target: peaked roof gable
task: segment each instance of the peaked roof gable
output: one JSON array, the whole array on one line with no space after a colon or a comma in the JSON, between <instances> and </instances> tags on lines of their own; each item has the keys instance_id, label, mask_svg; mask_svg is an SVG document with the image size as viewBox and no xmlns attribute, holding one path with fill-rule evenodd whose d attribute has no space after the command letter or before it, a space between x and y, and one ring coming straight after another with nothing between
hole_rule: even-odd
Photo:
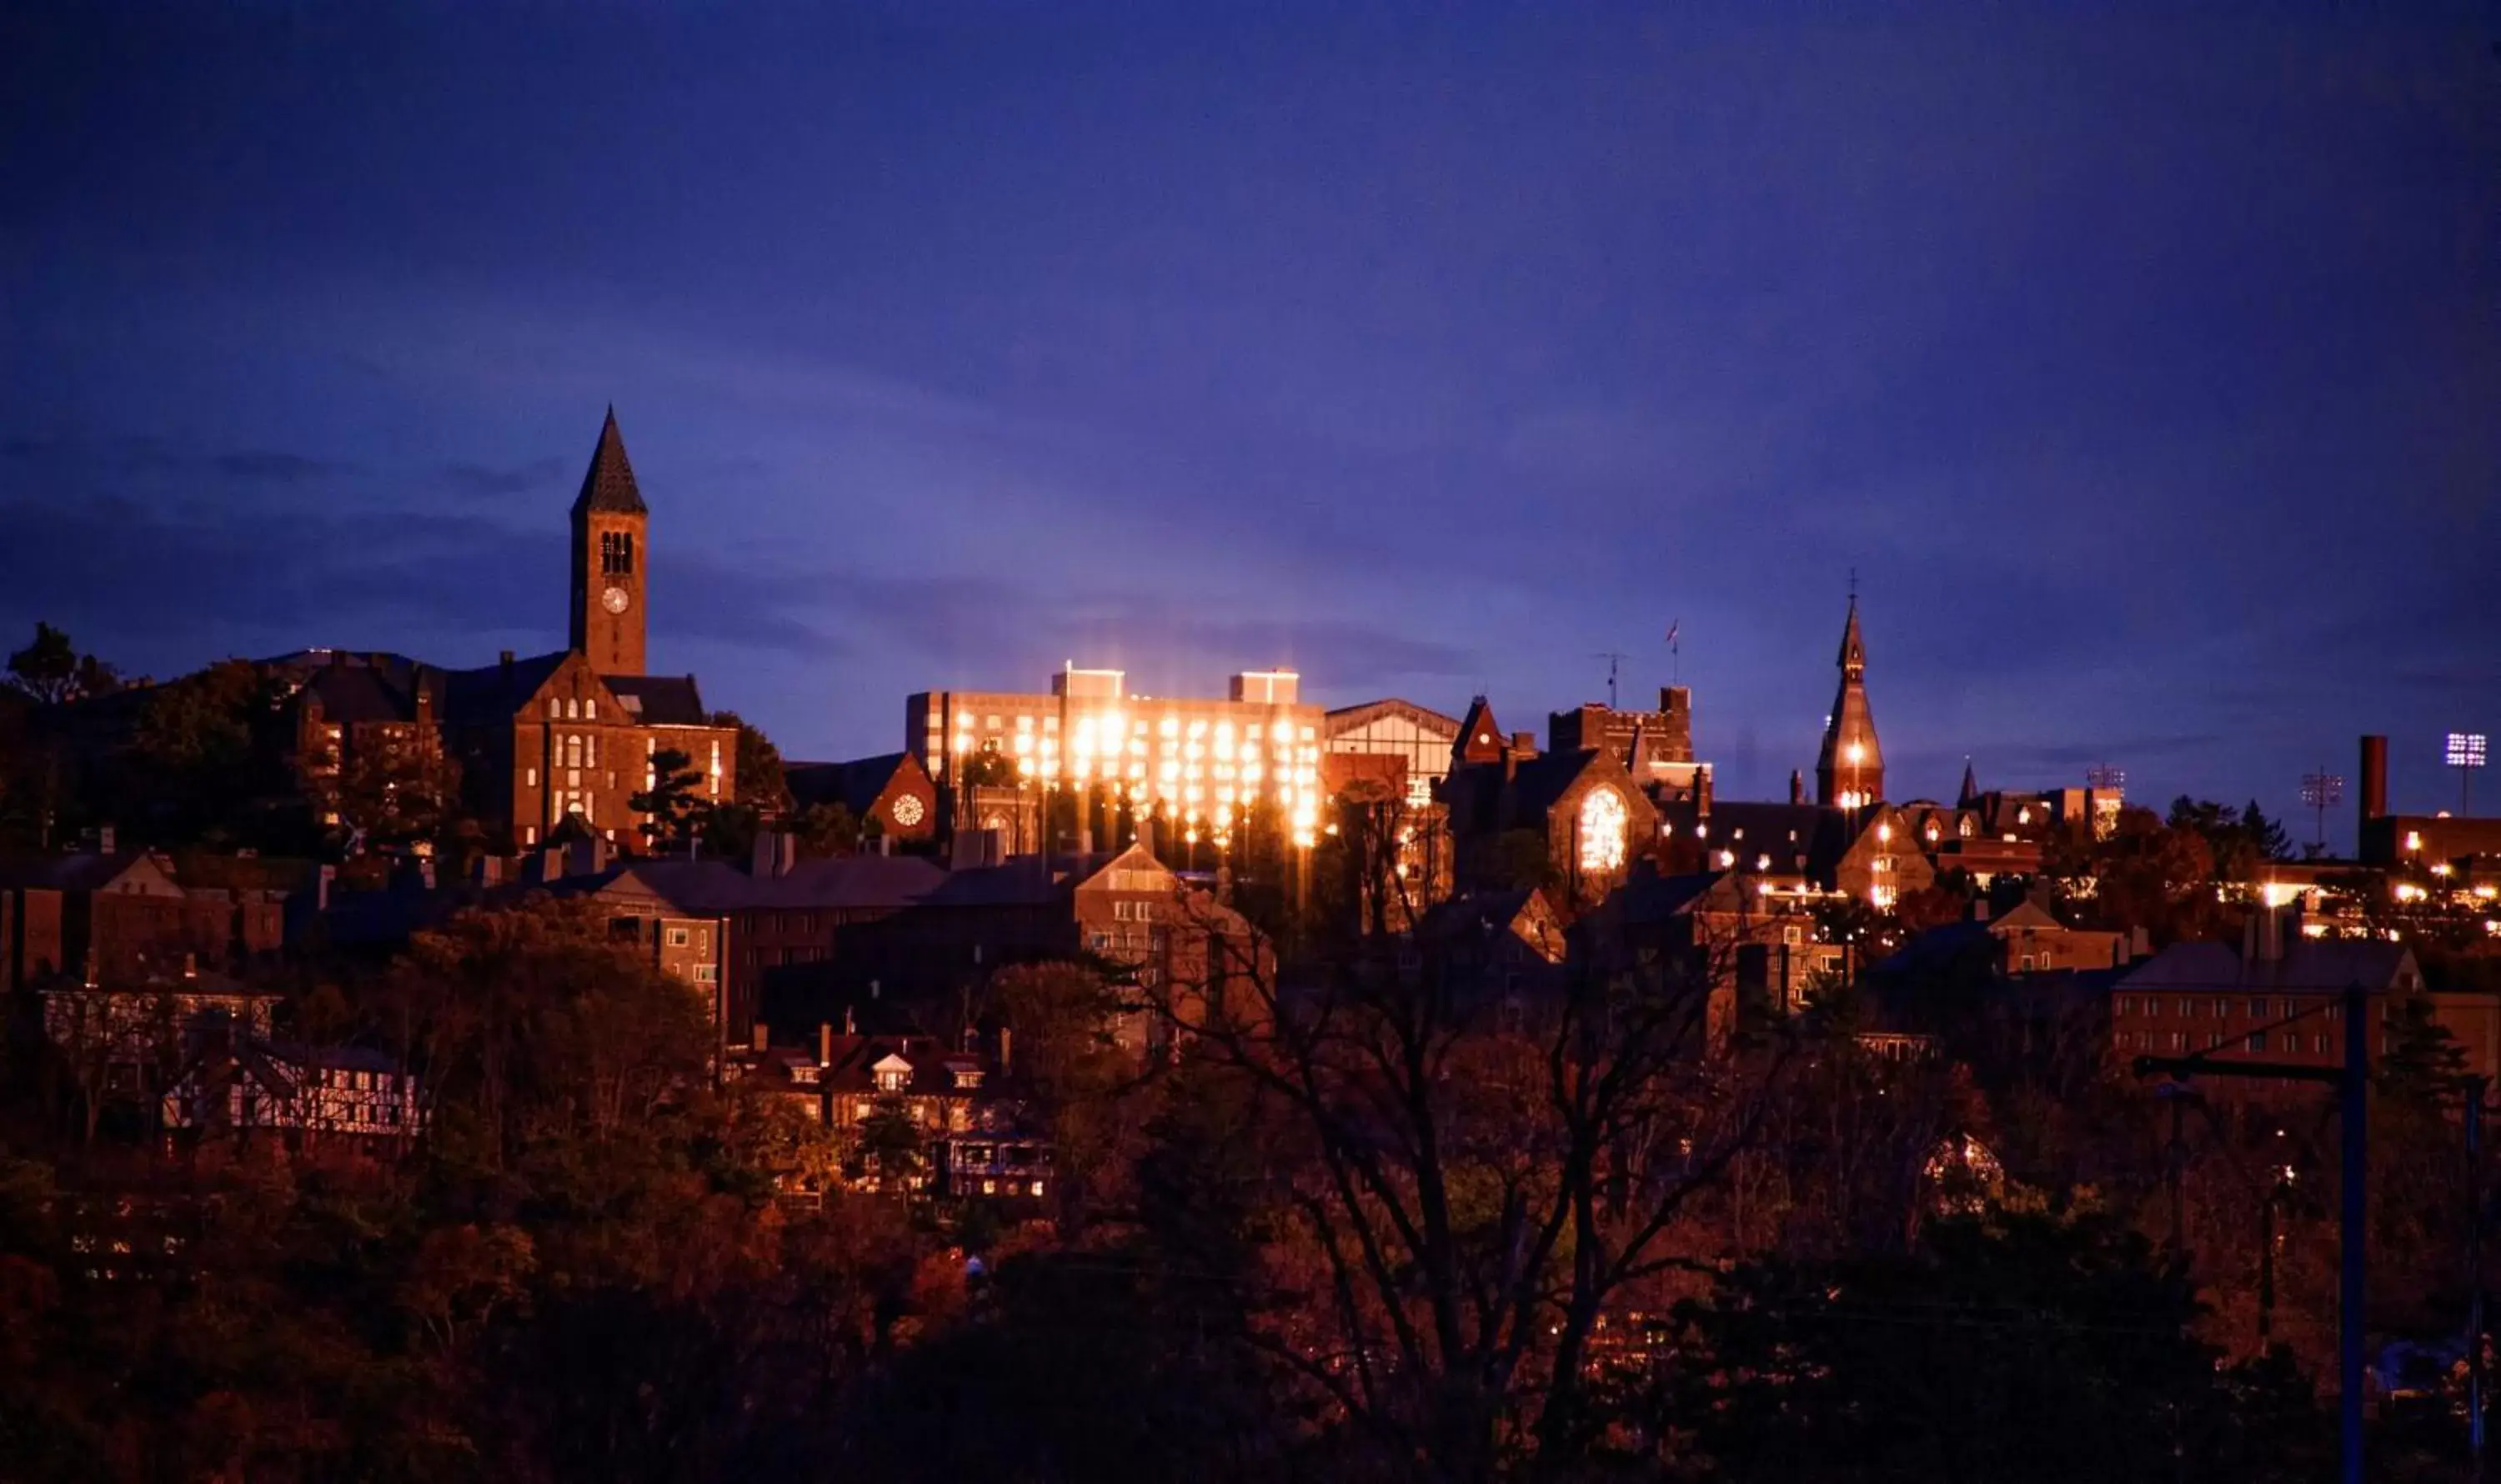
<instances>
[{"instance_id":1,"label":"peaked roof gable","mask_svg":"<svg viewBox=\"0 0 2501 1484\"><path fill-rule=\"evenodd\" d=\"M1500 760L1506 740L1484 695L1474 696L1458 727L1452 758L1453 767Z\"/></svg>"},{"instance_id":2,"label":"peaked roof gable","mask_svg":"<svg viewBox=\"0 0 2501 1484\"><path fill-rule=\"evenodd\" d=\"M572 514L578 517L590 513L649 515L631 469L612 405L608 411Z\"/></svg>"}]
</instances>

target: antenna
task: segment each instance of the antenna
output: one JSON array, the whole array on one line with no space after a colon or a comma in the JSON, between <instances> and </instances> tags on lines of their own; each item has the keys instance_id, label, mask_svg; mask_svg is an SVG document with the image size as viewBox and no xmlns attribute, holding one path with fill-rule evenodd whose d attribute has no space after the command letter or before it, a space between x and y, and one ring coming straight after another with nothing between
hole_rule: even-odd
<instances>
[{"instance_id":1,"label":"antenna","mask_svg":"<svg viewBox=\"0 0 2501 1484\"><path fill-rule=\"evenodd\" d=\"M1609 707L1611 711L1617 709L1617 692L1619 664L1629 657L1618 652L1596 652L1590 657L1605 659L1609 662L1608 682Z\"/></svg>"},{"instance_id":2,"label":"antenna","mask_svg":"<svg viewBox=\"0 0 2501 1484\"><path fill-rule=\"evenodd\" d=\"M1681 618L1671 621L1665 634L1664 641L1671 653L1671 685L1681 685Z\"/></svg>"},{"instance_id":3,"label":"antenna","mask_svg":"<svg viewBox=\"0 0 2501 1484\"><path fill-rule=\"evenodd\" d=\"M2300 799L2316 811L2315 840L2319 854L2325 854L2324 816L2327 809L2341 802L2345 779L2340 775L2328 772L2322 767L2302 777Z\"/></svg>"}]
</instances>

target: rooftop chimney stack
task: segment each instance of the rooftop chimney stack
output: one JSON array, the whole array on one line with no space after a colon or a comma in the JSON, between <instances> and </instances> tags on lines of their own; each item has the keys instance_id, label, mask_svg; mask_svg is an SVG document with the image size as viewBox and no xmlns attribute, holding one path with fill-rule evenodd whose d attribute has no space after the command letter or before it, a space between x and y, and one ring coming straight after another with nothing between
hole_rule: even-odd
<instances>
[{"instance_id":1,"label":"rooftop chimney stack","mask_svg":"<svg viewBox=\"0 0 2501 1484\"><path fill-rule=\"evenodd\" d=\"M832 1047L833 1028L830 1022L820 1022L817 1050L817 1062L820 1067L830 1066L832 1058Z\"/></svg>"},{"instance_id":2,"label":"rooftop chimney stack","mask_svg":"<svg viewBox=\"0 0 2501 1484\"><path fill-rule=\"evenodd\" d=\"M2386 769L2387 740L2384 735L2367 734L2360 738L2358 795L2359 822L2363 826L2386 815Z\"/></svg>"}]
</instances>

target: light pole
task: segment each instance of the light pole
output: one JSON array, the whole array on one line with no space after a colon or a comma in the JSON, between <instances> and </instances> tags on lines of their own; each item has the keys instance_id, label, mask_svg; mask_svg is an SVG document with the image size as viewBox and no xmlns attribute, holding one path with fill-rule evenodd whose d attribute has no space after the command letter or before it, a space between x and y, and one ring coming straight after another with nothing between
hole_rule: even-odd
<instances>
[{"instance_id":1,"label":"light pole","mask_svg":"<svg viewBox=\"0 0 2501 1484\"><path fill-rule=\"evenodd\" d=\"M2341 802L2344 780L2341 775L2330 773L2323 768L2303 776L2301 793L2302 802L2313 807L2316 813L2315 840L2319 854L2325 855L2324 815L2327 809Z\"/></svg>"},{"instance_id":2,"label":"light pole","mask_svg":"<svg viewBox=\"0 0 2501 1484\"><path fill-rule=\"evenodd\" d=\"M2451 732L2446 738L2445 760L2447 765L2459 771L2461 792L2459 815L2463 817L2470 814L2471 779L2474 771L2486 765L2486 734Z\"/></svg>"}]
</instances>

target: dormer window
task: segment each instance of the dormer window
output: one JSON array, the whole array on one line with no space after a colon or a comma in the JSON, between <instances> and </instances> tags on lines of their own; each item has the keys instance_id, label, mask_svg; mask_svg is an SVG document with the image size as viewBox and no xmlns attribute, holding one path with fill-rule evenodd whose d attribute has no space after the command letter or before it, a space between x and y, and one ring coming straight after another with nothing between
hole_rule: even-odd
<instances>
[{"instance_id":1,"label":"dormer window","mask_svg":"<svg viewBox=\"0 0 2501 1484\"><path fill-rule=\"evenodd\" d=\"M881 1094L902 1094L909 1080L909 1069L882 1067L875 1072L876 1085Z\"/></svg>"},{"instance_id":2,"label":"dormer window","mask_svg":"<svg viewBox=\"0 0 2501 1484\"><path fill-rule=\"evenodd\" d=\"M959 1089L977 1089L982 1083L983 1073L978 1067L959 1067L954 1070L954 1086Z\"/></svg>"}]
</instances>

